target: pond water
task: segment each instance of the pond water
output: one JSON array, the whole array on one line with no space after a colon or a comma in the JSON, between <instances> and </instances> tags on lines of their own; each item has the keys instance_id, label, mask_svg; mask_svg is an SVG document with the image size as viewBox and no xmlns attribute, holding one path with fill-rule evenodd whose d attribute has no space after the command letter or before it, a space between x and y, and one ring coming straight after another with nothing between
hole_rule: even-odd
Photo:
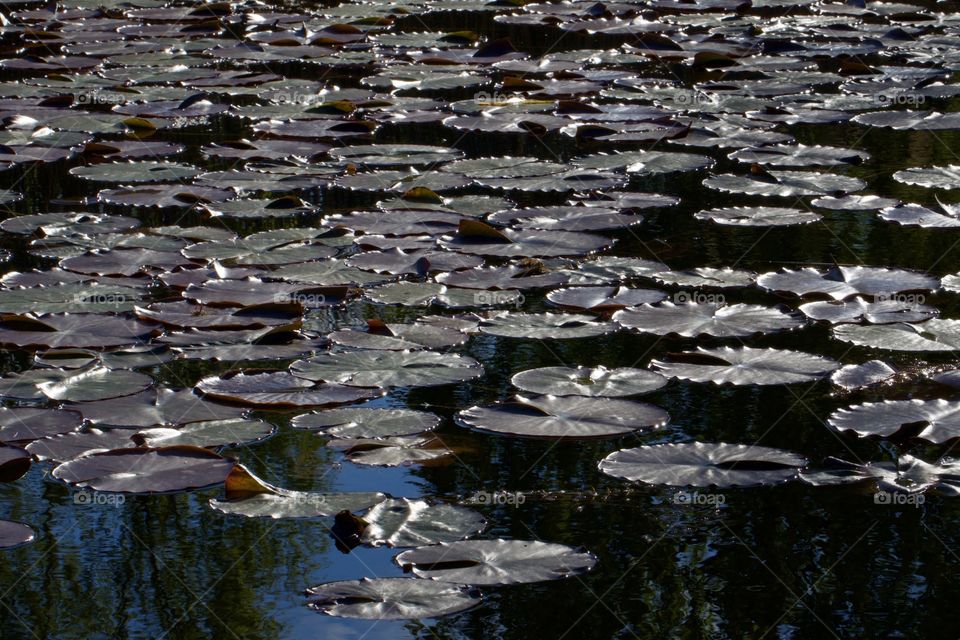
<instances>
[{"instance_id":1,"label":"pond water","mask_svg":"<svg viewBox=\"0 0 960 640\"><path fill-rule=\"evenodd\" d=\"M584 548L597 557L593 569L555 581L480 587L481 604L444 617L386 621L329 616L306 607L305 589L333 581L405 576L392 558L402 549L365 545L341 552L329 532L334 518L249 518L212 509L209 500L224 497L223 477L196 490L146 494L84 491L62 480L54 462L35 459L24 476L0 484L0 518L32 526L32 542L0 551L2 638L954 638L960 542L957 472L937 462L953 453L956 388L930 379L955 365L956 326L921 324L929 317L960 318L960 297L945 278L960 271L957 217L960 123L929 121L955 111L960 19L956 3L739 3L722 0L540 4L447 0L381 3L219 3L203 7L149 0L107 4L68 0L57 7L25 2L5 5L0 101L5 222L25 215L86 211L94 218L51 218L2 227L3 273L43 274L2 279L0 313L38 315L45 328L22 316L0 315L0 390L6 407L72 408L86 417L82 432L104 425L185 427L185 419L127 423L133 405L111 404L98 422L90 404L151 389L200 389L276 429L267 439L215 449L274 487L307 492L376 492L475 509L488 523L473 539L533 540ZM469 316L459 344L438 344L431 351L476 359L483 373L441 386L394 385L363 407L421 410L441 417L430 447L448 447L452 454L426 464L358 465L324 433L290 426L300 416L329 407L324 401L286 407L258 381L241 390L223 375L241 368L304 372L294 361L355 349L319 340L341 328L365 333L333 338L368 345L367 321L414 324L427 316ZM665 409L670 421L600 438L516 437L524 410L468 428L459 412L536 394L513 386L514 374L539 367L657 368L689 351L726 347L800 351L836 362L798 382L780 381L783 353L749 385L694 381L685 374L629 401ZM764 458L740 465L750 486L691 486L656 472L640 483L602 473L597 463L620 449L695 442L744 444L793 452L805 459L774 483ZM793 327L773 332L761 321L734 335L677 334L690 317L610 320L614 307L581 311L550 302L557 290L589 284L660 290L654 310L694 302L712 318L716 305L759 305ZM884 318L844 325L804 317L798 306L830 296L755 283L757 274L816 268L837 284L836 265L890 268L929 276L932 286L902 286L903 273L883 272L835 299L903 303ZM456 268L512 262L528 275L558 273L571 282L525 288L515 298L509 280L461 292L462 306L377 303L383 283L431 281ZM258 303L295 303L263 309L269 321L204 326L138 310L147 332L115 340L117 329L58 325L43 313L134 318L133 307L184 300L196 316ZM298 267L373 252L375 245L436 250L429 262L391 275L339 265L311 279ZM619 219L584 230L555 208L619 193L661 194L679 202L647 208L607 199ZM101 383L57 381L98 365L100 354L145 343L174 346L168 357L138 363L145 382L115 362ZM901 474L817 487L814 473L832 460L900 465ZM884 382L846 391L830 380L832 368L880 358L898 372ZM842 432L827 419L856 404L912 398L923 402L893 419L883 411L853 420L857 433ZM527 248L508 255L496 230L457 223L523 207L546 207L537 222L487 220ZM700 267L752 273L742 287L677 283L676 272ZM641 421L641 405L598 405L556 422ZM560 327L515 329L516 313L588 314ZM598 255L652 261L585 282ZM109 156L89 143L137 140L175 145ZM851 210L814 200L848 193L892 200ZM797 225L750 221L758 207L787 208ZM314 230L242 245L231 238L280 229ZM158 207L156 192L122 190L154 183L170 185L168 206ZM350 382L346 365L337 373L294 383ZM90 351L38 358L51 343ZM731 225L696 214L735 207ZM777 171L802 171L813 177L798 189ZM424 206L446 211L395 229ZM609 237L599 251L555 248ZM450 330L430 328L410 338L443 340ZM350 213L393 209L370 223ZM249 274L268 282L227 291ZM881 326L904 330L884 336L855 328ZM432 145L432 151L357 145ZM925 206L921 224L901 203ZM937 421L943 430L924 438L919 430ZM77 261L92 249L112 260ZM291 142L268 153L260 140ZM597 159L613 152L633 153L629 160ZM578 337L595 320L614 323ZM147 491L173 487L148 478ZM805 155L803 146L839 148ZM475 49L508 38L479 56Z\"/></svg>"}]
</instances>

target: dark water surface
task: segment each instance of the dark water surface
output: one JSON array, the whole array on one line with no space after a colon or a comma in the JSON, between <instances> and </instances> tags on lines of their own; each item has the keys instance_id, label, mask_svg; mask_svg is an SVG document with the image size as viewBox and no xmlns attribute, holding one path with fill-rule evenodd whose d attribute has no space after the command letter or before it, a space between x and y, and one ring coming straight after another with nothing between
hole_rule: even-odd
<instances>
[{"instance_id":1,"label":"dark water surface","mask_svg":"<svg viewBox=\"0 0 960 640\"><path fill-rule=\"evenodd\" d=\"M436 389L395 391L379 404L426 409L444 416L439 435L461 452L450 465L393 469L355 467L313 433L288 428L293 413L259 412L280 427L276 436L255 446L225 450L272 484L302 491L384 491L399 496L458 499L480 491L524 492L523 505L478 506L491 524L482 537L534 539L586 547L599 557L595 571L562 581L485 589L481 606L451 617L419 622L364 622L325 617L304 607L303 589L331 580L401 575L390 549L358 548L346 556L335 549L324 522L226 517L206 505L221 489L173 495L127 497L123 505L76 505L67 486L49 477L50 464L37 463L19 482L0 485L0 517L32 524L37 540L0 556L0 638L541 638L957 638L956 603L960 597L960 500L930 495L921 507L876 505L871 493L850 487L816 488L797 482L775 487L723 490L724 505L678 505L672 488L630 485L599 473L596 463L614 450L653 443L692 441L751 443L797 451L816 463L829 455L866 461L891 459L899 450L893 444L838 435L824 423L830 412L853 401L932 396L930 389L916 386L860 394L851 399L833 396L829 381L788 386L726 387L677 381L642 399L669 410L671 423L662 430L612 439L582 442L535 441L472 432L453 424L452 415L465 407L504 399L511 394L510 376L528 368L559 365L643 366L663 354L730 341L651 336L622 331L601 338L543 341L475 336L459 351L482 362L486 374L474 382ZM733 228L697 221L692 214L704 208L757 203L790 206L793 199L724 195L701 186L705 171L631 179L628 189L678 195L681 205L651 212L641 227L619 232L613 254L661 260L674 269L728 265L763 273L783 266L849 264L910 268L939 277L960 271L960 231L901 227L881 220L872 212L821 211L823 222L788 228ZM843 124L781 126L801 143L851 147L873 154L867 164L833 170L867 180L867 192L925 204L960 201L955 192L911 187L892 180L892 172L908 167L960 164L957 131L900 131ZM467 134L435 125L383 126L375 141L454 145L474 157L509 154L564 160L591 150L562 135ZM517 49L537 54L616 46L619 40L568 34L558 41L556 29L501 26L480 12L455 12L400 19L397 32L472 28L490 37L509 35ZM827 325L812 325L788 335L755 336L749 346L794 348L854 363L881 356L895 366L953 362L953 355L881 353L833 340ZM95 195L96 188L65 173L75 162L31 168L16 213L76 210L50 200ZM199 145L251 134L244 122L226 115L206 125L158 133L154 139L187 143L188 153L175 159L216 169L227 165L201 157ZM233 364L178 362L147 371L164 384L180 388ZM304 195L323 207L317 216L371 206L382 196L332 188ZM360 318L415 319L419 311L355 302L329 313L330 323L355 324ZM23 237L2 234L0 243L13 254L5 270L49 269L55 262L29 255ZM139 216L145 225L170 224L182 214L92 205L88 209ZM725 291L728 302L797 303L753 288ZM670 147L716 158L714 173L745 172L744 166L726 158L728 151ZM958 296L941 292L928 298L945 318L960 317ZM565 194L512 194L520 204L561 204ZM242 233L305 221L223 222ZM348 88L367 72L334 69L326 80ZM949 452L949 446L910 445L910 453L931 461ZM30 367L28 354L3 352L4 372ZM325 67L287 64L284 74L316 78ZM451 100L472 97L473 89L412 93ZM667 75L652 64L627 67L639 76ZM960 103L955 99L932 101L924 107L951 112ZM541 292L527 295L526 308L545 310ZM23 173L18 168L0 175L4 185L17 184ZM189 212L178 224L203 224L204 217Z\"/></svg>"}]
</instances>

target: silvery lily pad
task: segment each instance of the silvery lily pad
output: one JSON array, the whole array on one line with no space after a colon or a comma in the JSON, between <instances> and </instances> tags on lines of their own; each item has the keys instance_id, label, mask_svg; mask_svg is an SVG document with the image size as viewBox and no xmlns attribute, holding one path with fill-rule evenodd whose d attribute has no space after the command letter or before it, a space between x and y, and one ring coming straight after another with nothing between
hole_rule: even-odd
<instances>
[{"instance_id":1,"label":"silvery lily pad","mask_svg":"<svg viewBox=\"0 0 960 640\"><path fill-rule=\"evenodd\" d=\"M853 431L861 436L872 436L889 437L899 434L907 435L939 444L949 441L960 436L960 402L941 399L931 400L910 399L910 400L871 402L853 406L835 411L828 420L828 424L841 431Z\"/></svg>"},{"instance_id":2,"label":"silvery lily pad","mask_svg":"<svg viewBox=\"0 0 960 640\"><path fill-rule=\"evenodd\" d=\"M68 402L95 401L129 395L142 391L153 383L153 379L147 375L126 370L114 370L103 367L96 367L91 369L80 371L56 381L43 382L37 386L49 399Z\"/></svg>"},{"instance_id":3,"label":"silvery lily pad","mask_svg":"<svg viewBox=\"0 0 960 640\"><path fill-rule=\"evenodd\" d=\"M646 289L634 289L626 287L572 287L554 290L547 294L547 300L558 306L572 309L598 311L608 311L648 303L658 302L666 298L666 293L658 290Z\"/></svg>"},{"instance_id":4,"label":"silvery lily pad","mask_svg":"<svg viewBox=\"0 0 960 640\"><path fill-rule=\"evenodd\" d=\"M894 462L872 462L865 464L854 463L835 458L827 458L821 468L809 469L801 471L801 479L806 482L815 486L831 486L855 483L872 483L877 490L892 493L918 494L933 489L950 496L960 495L960 484L957 480L957 462L950 460L942 460L934 465L904 453Z\"/></svg>"},{"instance_id":5,"label":"silvery lily pad","mask_svg":"<svg viewBox=\"0 0 960 640\"><path fill-rule=\"evenodd\" d=\"M434 386L461 382L478 377L482 374L482 366L471 358L454 354L442 354L429 351L402 352L362 351L324 354L310 359L296 361L291 367L291 371L301 378L355 386L396 387L412 386L417 387Z\"/></svg>"},{"instance_id":6,"label":"silvery lily pad","mask_svg":"<svg viewBox=\"0 0 960 640\"><path fill-rule=\"evenodd\" d=\"M675 334L686 337L695 337L699 335L709 335L721 337L748 336L756 333L765 333L788 330L802 326L804 322L798 314L760 305L736 304L696 303L676 304L666 301L654 305L646 304L616 312L612 318L622 326L658 335Z\"/></svg>"},{"instance_id":7,"label":"silvery lily pad","mask_svg":"<svg viewBox=\"0 0 960 640\"><path fill-rule=\"evenodd\" d=\"M368 524L361 537L361 541L372 546L409 547L457 541L480 532L486 524L482 515L465 507L443 503L431 504L423 500L400 498L380 501L362 517Z\"/></svg>"},{"instance_id":8,"label":"silvery lily pad","mask_svg":"<svg viewBox=\"0 0 960 640\"><path fill-rule=\"evenodd\" d=\"M860 296L846 301L822 301L806 303L797 307L803 314L814 320L824 320L835 324L848 323L886 324L901 322L921 322L937 315L937 309L909 299L892 299L873 302Z\"/></svg>"},{"instance_id":9,"label":"silvery lily pad","mask_svg":"<svg viewBox=\"0 0 960 640\"><path fill-rule=\"evenodd\" d=\"M960 188L960 164L938 167L917 167L895 172L892 177L898 181L906 184L932 188L937 188L950 190Z\"/></svg>"},{"instance_id":10,"label":"silvery lily pad","mask_svg":"<svg viewBox=\"0 0 960 640\"><path fill-rule=\"evenodd\" d=\"M833 328L833 335L836 339L862 346L893 351L933 351L946 352L960 349L960 320L935 318L918 324L902 323L879 325L842 325Z\"/></svg>"},{"instance_id":11,"label":"silvery lily pad","mask_svg":"<svg viewBox=\"0 0 960 640\"><path fill-rule=\"evenodd\" d=\"M772 166L794 167L819 166L833 167L842 164L860 164L870 158L870 153L857 150L823 146L808 146L800 144L792 145L772 145L738 150L727 156L732 159L747 163L755 163Z\"/></svg>"},{"instance_id":12,"label":"silvery lily pad","mask_svg":"<svg viewBox=\"0 0 960 640\"><path fill-rule=\"evenodd\" d=\"M592 368L588 367L545 367L523 371L514 375L510 380L513 385L524 391L538 394L560 396L621 397L648 393L656 390L667 384L666 378L644 369L628 368L608 369L602 366Z\"/></svg>"},{"instance_id":13,"label":"silvery lily pad","mask_svg":"<svg viewBox=\"0 0 960 640\"><path fill-rule=\"evenodd\" d=\"M225 495L223 499L212 499L209 503L212 508L223 513L251 517L269 517L274 519L289 518L307 518L333 515L343 510L360 511L376 504L386 499L386 495L379 493L325 493L293 491L271 485L258 478L242 465L237 464L225 479Z\"/></svg>"},{"instance_id":14,"label":"silvery lily pad","mask_svg":"<svg viewBox=\"0 0 960 640\"><path fill-rule=\"evenodd\" d=\"M857 294L863 294L876 296L887 295L907 291L928 291L939 287L939 281L935 278L916 272L878 267L841 266L825 271L809 268L794 270L786 269L782 272L771 272L763 274L756 280L759 286L768 290L794 293L800 296L811 294L824 294L836 300L841 300Z\"/></svg>"},{"instance_id":15,"label":"silvery lily pad","mask_svg":"<svg viewBox=\"0 0 960 640\"><path fill-rule=\"evenodd\" d=\"M81 425L83 418L81 414L75 411L26 407L0 408L0 442L27 442L61 434L76 431Z\"/></svg>"},{"instance_id":16,"label":"silvery lily pad","mask_svg":"<svg viewBox=\"0 0 960 640\"><path fill-rule=\"evenodd\" d=\"M709 287L722 288L751 286L756 280L758 274L748 271L725 268L700 267L683 271L657 271L650 276L659 282L685 287Z\"/></svg>"},{"instance_id":17,"label":"silvery lily pad","mask_svg":"<svg viewBox=\"0 0 960 640\"><path fill-rule=\"evenodd\" d=\"M765 174L744 176L729 174L723 174L707 178L702 184L712 189L726 192L768 196L801 196L814 195L818 196L844 194L858 191L866 187L866 183L858 179L830 173L791 171L771 171Z\"/></svg>"},{"instance_id":18,"label":"silvery lily pad","mask_svg":"<svg viewBox=\"0 0 960 640\"><path fill-rule=\"evenodd\" d=\"M195 167L185 164L151 161L105 163L78 167L70 170L70 174L87 180L103 182L113 182L129 184L135 183L164 182L191 179L202 172Z\"/></svg>"},{"instance_id":19,"label":"silvery lily pad","mask_svg":"<svg viewBox=\"0 0 960 640\"><path fill-rule=\"evenodd\" d=\"M653 405L623 400L598 397L574 396L550 396L530 397L516 396L512 401L484 407L476 406L464 410L457 414L458 421L463 425L480 430L517 436L552 438L595 438L616 436L642 429L658 428L666 424L669 419L667 412Z\"/></svg>"},{"instance_id":20,"label":"silvery lily pad","mask_svg":"<svg viewBox=\"0 0 960 640\"><path fill-rule=\"evenodd\" d=\"M407 572L411 572L418 577L441 582L453 582L482 585L517 584L561 579L589 572L595 565L598 559L591 553L560 544L532 541L498 539L494 540L471 540L422 547L401 553L393 560Z\"/></svg>"},{"instance_id":21,"label":"silvery lily pad","mask_svg":"<svg viewBox=\"0 0 960 640\"><path fill-rule=\"evenodd\" d=\"M350 403L374 397L381 394L377 390L336 384L315 383L284 371L271 371L247 373L241 371L204 378L197 383L196 388L203 395L218 400L235 402L255 406L275 407L328 406Z\"/></svg>"},{"instance_id":22,"label":"silvery lily pad","mask_svg":"<svg viewBox=\"0 0 960 640\"><path fill-rule=\"evenodd\" d=\"M770 349L720 347L715 349L700 348L696 351L668 354L669 361L653 360L650 365L663 375L698 382L712 382L717 384L758 385L787 384L817 380L839 367L838 363L828 358L798 351Z\"/></svg>"},{"instance_id":23,"label":"silvery lily pad","mask_svg":"<svg viewBox=\"0 0 960 640\"><path fill-rule=\"evenodd\" d=\"M549 339L565 339L597 336L612 332L618 327L612 322L598 322L591 316L576 314L569 314L506 312L501 312L482 321L479 328L481 332L502 337Z\"/></svg>"},{"instance_id":24,"label":"silvery lily pad","mask_svg":"<svg viewBox=\"0 0 960 640\"><path fill-rule=\"evenodd\" d=\"M696 442L645 446L617 451L609 455L599 463L600 470L609 475L637 482L660 485L710 487L732 487L777 484L797 478L799 470L808 463L804 457L788 451L753 445Z\"/></svg>"},{"instance_id":25,"label":"silvery lily pad","mask_svg":"<svg viewBox=\"0 0 960 640\"><path fill-rule=\"evenodd\" d=\"M185 446L121 449L88 455L63 463L53 470L52 475L74 486L87 487L96 491L127 493L152 493L181 491L206 487L224 482L235 463L205 449Z\"/></svg>"},{"instance_id":26,"label":"silvery lily pad","mask_svg":"<svg viewBox=\"0 0 960 640\"><path fill-rule=\"evenodd\" d=\"M878 384L890 379L896 374L896 370L881 360L871 360L857 365L846 365L835 371L831 376L831 381L838 386L848 391L859 389Z\"/></svg>"},{"instance_id":27,"label":"silvery lily pad","mask_svg":"<svg viewBox=\"0 0 960 640\"><path fill-rule=\"evenodd\" d=\"M318 430L326 435L337 438L378 438L411 435L433 430L440 424L440 418L432 413L407 409L353 408L345 408L321 411L298 415L291 422L291 428Z\"/></svg>"},{"instance_id":28,"label":"silvery lily pad","mask_svg":"<svg viewBox=\"0 0 960 640\"><path fill-rule=\"evenodd\" d=\"M392 620L430 618L456 613L473 607L481 602L481 596L476 589L466 586L408 578L364 578L360 580L349 580L326 583L307 590L308 607L330 616L370 620Z\"/></svg>"},{"instance_id":29,"label":"silvery lily pad","mask_svg":"<svg viewBox=\"0 0 960 640\"><path fill-rule=\"evenodd\" d=\"M821 215L802 209L790 208L756 206L758 207L733 207L713 209L700 211L695 214L696 219L709 220L721 225L758 227L777 226L785 226L815 222L821 219Z\"/></svg>"}]
</instances>

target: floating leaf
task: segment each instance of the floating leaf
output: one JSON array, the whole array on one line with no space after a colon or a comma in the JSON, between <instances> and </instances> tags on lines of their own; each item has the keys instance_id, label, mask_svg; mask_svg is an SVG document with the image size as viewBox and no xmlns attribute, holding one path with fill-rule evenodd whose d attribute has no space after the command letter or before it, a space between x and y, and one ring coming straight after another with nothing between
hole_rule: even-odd
<instances>
[{"instance_id":1,"label":"floating leaf","mask_svg":"<svg viewBox=\"0 0 960 640\"><path fill-rule=\"evenodd\" d=\"M325 583L307 590L309 608L331 616L372 620L390 620L428 618L460 612L475 606L481 602L481 596L475 588L447 583L403 578L360 579Z\"/></svg>"},{"instance_id":2,"label":"floating leaf","mask_svg":"<svg viewBox=\"0 0 960 640\"><path fill-rule=\"evenodd\" d=\"M591 553L560 544L532 541L496 539L464 541L428 546L406 551L395 557L395 562L407 572L411 572L418 577L432 580L482 585L519 584L561 579L586 573L596 565L597 558Z\"/></svg>"},{"instance_id":3,"label":"floating leaf","mask_svg":"<svg viewBox=\"0 0 960 640\"><path fill-rule=\"evenodd\" d=\"M757 333L765 333L788 330L802 326L804 322L797 314L784 311L776 308L745 304L687 303L679 305L666 301L654 305L646 304L616 312L612 318L622 326L658 335L675 334L686 337L705 335L724 337L747 336Z\"/></svg>"},{"instance_id":4,"label":"floating leaf","mask_svg":"<svg viewBox=\"0 0 960 640\"><path fill-rule=\"evenodd\" d=\"M776 484L796 479L799 471L808 461L796 453L765 447L723 443L702 443L696 442L643 446L614 452L600 462L599 467L603 473L632 481L660 485L708 487L737 487Z\"/></svg>"},{"instance_id":5,"label":"floating leaf","mask_svg":"<svg viewBox=\"0 0 960 640\"><path fill-rule=\"evenodd\" d=\"M918 324L903 323L880 325L842 325L834 327L833 335L836 339L862 346L893 351L940 351L945 352L960 349L960 320L935 318Z\"/></svg>"},{"instance_id":6,"label":"floating leaf","mask_svg":"<svg viewBox=\"0 0 960 640\"><path fill-rule=\"evenodd\" d=\"M197 383L196 388L203 395L220 400L231 401L253 406L278 407L330 406L358 401L375 397L380 394L374 389L359 388L372 385L345 386L337 384L315 383L284 371L265 371L248 373L239 371L219 376L206 377Z\"/></svg>"},{"instance_id":7,"label":"floating leaf","mask_svg":"<svg viewBox=\"0 0 960 640\"><path fill-rule=\"evenodd\" d=\"M22 407L0 409L0 442L27 442L55 435L72 432L80 428L83 418L79 412L66 410Z\"/></svg>"},{"instance_id":8,"label":"floating leaf","mask_svg":"<svg viewBox=\"0 0 960 640\"><path fill-rule=\"evenodd\" d=\"M758 385L787 384L817 380L837 368L839 364L829 358L790 350L721 347L714 349L698 348L697 351L668 354L669 360L665 361L654 360L650 364L663 375L698 382L712 382L717 384Z\"/></svg>"},{"instance_id":9,"label":"floating leaf","mask_svg":"<svg viewBox=\"0 0 960 640\"><path fill-rule=\"evenodd\" d=\"M612 332L616 327L612 322L596 322L592 316L572 314L501 312L482 321L479 328L481 332L502 337L549 339L565 339L597 336Z\"/></svg>"},{"instance_id":10,"label":"floating leaf","mask_svg":"<svg viewBox=\"0 0 960 640\"><path fill-rule=\"evenodd\" d=\"M482 366L471 358L454 354L442 354L428 351L398 352L363 351L325 354L306 360L299 360L291 365L291 371L302 378L356 386L399 387L413 386L420 387L442 385L461 382L478 377L482 374Z\"/></svg>"},{"instance_id":11,"label":"floating leaf","mask_svg":"<svg viewBox=\"0 0 960 640\"><path fill-rule=\"evenodd\" d=\"M96 367L91 369L82 371L56 381L45 382L38 385L42 393L53 400L72 402L103 400L133 394L144 390L153 383L152 378L144 374L126 370L114 370L103 367Z\"/></svg>"},{"instance_id":12,"label":"floating leaf","mask_svg":"<svg viewBox=\"0 0 960 640\"><path fill-rule=\"evenodd\" d=\"M603 366L593 367L545 367L523 371L514 375L511 379L512 384L522 390L533 393L558 396L621 397L648 393L663 387L667 382L666 378L644 369L628 368L607 369Z\"/></svg>"},{"instance_id":13,"label":"floating leaf","mask_svg":"<svg viewBox=\"0 0 960 640\"><path fill-rule=\"evenodd\" d=\"M337 438L378 438L411 435L433 430L440 424L440 418L431 413L406 409L354 408L344 408L321 411L298 415L291 422L291 427L299 429L313 429L320 430L326 435Z\"/></svg>"},{"instance_id":14,"label":"floating leaf","mask_svg":"<svg viewBox=\"0 0 960 640\"><path fill-rule=\"evenodd\" d=\"M242 465L236 464L225 480L225 499L211 499L209 503L213 509L227 514L251 517L269 517L274 519L289 518L307 518L333 515L343 510L358 511L365 509L386 499L383 493L322 493L293 491L270 485L255 476Z\"/></svg>"},{"instance_id":15,"label":"floating leaf","mask_svg":"<svg viewBox=\"0 0 960 640\"><path fill-rule=\"evenodd\" d=\"M709 220L723 225L760 227L771 226L786 226L800 224L806 224L820 220L821 216L810 211L792 208L760 207L734 207L713 209L700 211L695 214L696 219Z\"/></svg>"},{"instance_id":16,"label":"floating leaf","mask_svg":"<svg viewBox=\"0 0 960 640\"><path fill-rule=\"evenodd\" d=\"M12 482L20 478L29 470L31 463L31 458L29 453L25 450L19 447L0 443L0 482Z\"/></svg>"},{"instance_id":17,"label":"floating leaf","mask_svg":"<svg viewBox=\"0 0 960 640\"><path fill-rule=\"evenodd\" d=\"M487 407L475 406L461 411L457 416L458 421L467 426L480 430L519 436L554 438L593 438L617 436L641 429L657 428L666 424L669 419L668 413L659 408L649 404L599 397L573 396L545 396L529 398L517 396L511 401Z\"/></svg>"},{"instance_id":18,"label":"floating leaf","mask_svg":"<svg viewBox=\"0 0 960 640\"><path fill-rule=\"evenodd\" d=\"M907 435L938 444L942 444L960 436L960 402L941 399L931 400L910 399L906 400L863 403L835 411L828 419L828 424L841 431L853 431L860 436L872 436L891 437L895 435Z\"/></svg>"},{"instance_id":19,"label":"floating leaf","mask_svg":"<svg viewBox=\"0 0 960 640\"><path fill-rule=\"evenodd\" d=\"M185 446L123 449L92 454L61 464L53 470L52 475L72 485L89 488L96 491L128 493L154 493L182 491L206 487L223 483L234 466L234 462L202 448Z\"/></svg>"},{"instance_id":20,"label":"floating leaf","mask_svg":"<svg viewBox=\"0 0 960 640\"><path fill-rule=\"evenodd\" d=\"M431 505L425 501L401 498L385 500L377 503L363 517L368 524L361 537L362 542L373 546L410 547L457 541L475 534L482 530L486 524L484 518L478 513L465 507L441 503Z\"/></svg>"},{"instance_id":21,"label":"floating leaf","mask_svg":"<svg viewBox=\"0 0 960 640\"><path fill-rule=\"evenodd\" d=\"M863 388L881 383L893 377L897 371L883 361L877 360L871 360L858 365L846 365L835 371L831 376L831 381L838 386L849 391Z\"/></svg>"}]
</instances>

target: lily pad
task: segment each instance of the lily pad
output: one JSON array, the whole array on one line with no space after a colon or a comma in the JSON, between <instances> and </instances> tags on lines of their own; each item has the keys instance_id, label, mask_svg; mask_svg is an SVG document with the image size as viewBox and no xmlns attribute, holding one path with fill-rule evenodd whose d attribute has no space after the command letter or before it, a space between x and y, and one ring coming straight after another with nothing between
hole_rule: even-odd
<instances>
[{"instance_id":1,"label":"lily pad","mask_svg":"<svg viewBox=\"0 0 960 640\"><path fill-rule=\"evenodd\" d=\"M711 487L738 487L777 484L796 479L801 468L806 467L807 459L795 453L761 446L721 443L701 443L697 442L643 446L614 452L600 462L599 467L603 473L633 481L656 485Z\"/></svg>"},{"instance_id":2,"label":"lily pad","mask_svg":"<svg viewBox=\"0 0 960 640\"><path fill-rule=\"evenodd\" d=\"M330 616L371 620L390 620L432 618L459 612L473 607L481 602L481 596L477 590L468 586L405 578L360 579L326 583L307 590L308 607Z\"/></svg>"},{"instance_id":3,"label":"lily pad","mask_svg":"<svg viewBox=\"0 0 960 640\"><path fill-rule=\"evenodd\" d=\"M617 326L610 322L598 322L591 316L575 314L501 312L482 321L479 328L482 333L503 337L549 339L566 339L598 336L614 331Z\"/></svg>"},{"instance_id":4,"label":"lily pad","mask_svg":"<svg viewBox=\"0 0 960 640\"><path fill-rule=\"evenodd\" d=\"M712 382L716 384L758 385L789 384L817 380L839 367L838 363L828 358L798 351L743 347L739 348L726 347L707 349L700 347L697 351L668 354L669 360L663 361L655 360L650 363L662 375L698 382Z\"/></svg>"},{"instance_id":5,"label":"lily pad","mask_svg":"<svg viewBox=\"0 0 960 640\"><path fill-rule=\"evenodd\" d=\"M401 498L385 500L377 503L363 517L368 524L361 537L361 541L372 546L411 547L461 540L482 531L486 523L482 515L468 508L443 503L431 504L423 500Z\"/></svg>"},{"instance_id":6,"label":"lily pad","mask_svg":"<svg viewBox=\"0 0 960 640\"><path fill-rule=\"evenodd\" d=\"M496 539L463 541L428 546L406 551L395 557L394 561L407 572L411 572L418 577L443 582L452 582L482 585L520 584L561 579L586 573L596 565L597 559L592 553L560 544L532 541Z\"/></svg>"},{"instance_id":7,"label":"lily pad","mask_svg":"<svg viewBox=\"0 0 960 640\"><path fill-rule=\"evenodd\" d=\"M794 329L803 325L804 321L798 314L771 307L743 304L690 303L678 304L666 301L654 305L646 304L616 312L612 318L622 326L658 335L675 334L686 337L705 335L724 337L748 336L757 333L767 333Z\"/></svg>"},{"instance_id":8,"label":"lily pad","mask_svg":"<svg viewBox=\"0 0 960 640\"><path fill-rule=\"evenodd\" d=\"M608 369L602 366L592 368L588 367L545 367L523 371L514 375L511 379L511 383L520 389L532 393L557 396L621 397L649 393L667 385L667 379L657 374L644 369L628 368Z\"/></svg>"},{"instance_id":9,"label":"lily pad","mask_svg":"<svg viewBox=\"0 0 960 640\"><path fill-rule=\"evenodd\" d=\"M298 415L291 422L291 428L318 430L325 435L337 438L379 438L410 435L431 431L440 425L440 418L432 413L407 409L364 408L360 407L327 410Z\"/></svg>"},{"instance_id":10,"label":"lily pad","mask_svg":"<svg viewBox=\"0 0 960 640\"><path fill-rule=\"evenodd\" d=\"M478 377L482 374L482 366L471 358L454 354L442 354L429 351L400 352L364 351L323 354L314 358L294 362L290 369L297 377L355 386L398 387L424 387L458 383Z\"/></svg>"},{"instance_id":11,"label":"lily pad","mask_svg":"<svg viewBox=\"0 0 960 640\"><path fill-rule=\"evenodd\" d=\"M342 510L361 511L386 499L386 495L381 493L323 493L294 491L270 485L255 476L242 465L237 464L225 479L225 499L212 499L209 503L212 508L223 513L251 517L267 517L275 519L290 518L308 518L334 515Z\"/></svg>"},{"instance_id":12,"label":"lily pad","mask_svg":"<svg viewBox=\"0 0 960 640\"><path fill-rule=\"evenodd\" d=\"M653 405L611 398L578 396L552 396L530 397L516 396L513 400L486 407L476 406L464 410L457 414L457 420L465 426L481 430L515 436L553 438L596 438L616 436L643 429L659 428L667 423L669 419L667 412Z\"/></svg>"},{"instance_id":13,"label":"lily pad","mask_svg":"<svg viewBox=\"0 0 960 640\"><path fill-rule=\"evenodd\" d=\"M830 425L842 431L853 431L862 436L874 436L889 437L904 431L913 437L939 444L960 437L960 403L941 399L927 401L916 399L897 401L887 401L861 404L833 412L828 421Z\"/></svg>"},{"instance_id":14,"label":"lily pad","mask_svg":"<svg viewBox=\"0 0 960 640\"><path fill-rule=\"evenodd\" d=\"M53 470L52 475L74 486L87 487L96 491L127 493L154 493L183 491L211 486L223 483L234 466L235 462L202 448L185 446L123 449L88 455L62 464Z\"/></svg>"}]
</instances>

